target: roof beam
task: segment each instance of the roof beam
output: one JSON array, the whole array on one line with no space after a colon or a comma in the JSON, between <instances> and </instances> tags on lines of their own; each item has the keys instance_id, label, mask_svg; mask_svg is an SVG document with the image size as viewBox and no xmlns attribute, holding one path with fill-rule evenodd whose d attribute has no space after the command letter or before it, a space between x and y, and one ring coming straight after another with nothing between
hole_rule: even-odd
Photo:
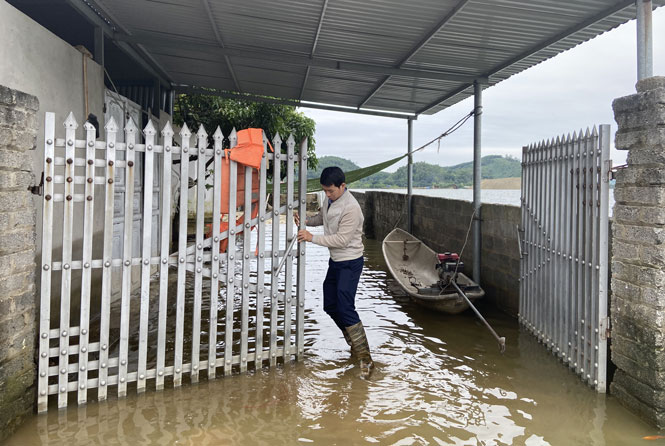
<instances>
[{"instance_id":1,"label":"roof beam","mask_svg":"<svg viewBox=\"0 0 665 446\"><path fill-rule=\"evenodd\" d=\"M418 119L414 114L404 114L385 112L379 110L363 109L358 108L316 103L298 100L280 99L251 94L230 92L184 85L175 85L174 88L177 93L196 94L215 96L232 99L252 101L253 102L262 102L274 104L288 105L296 107L301 107L326 110L376 116L403 119Z\"/></svg>"},{"instance_id":2,"label":"roof beam","mask_svg":"<svg viewBox=\"0 0 665 446\"><path fill-rule=\"evenodd\" d=\"M310 53L310 57L313 57L315 52L323 21L328 4L328 0L324 0L321 11L314 39L313 40L312 48ZM311 68L308 64L306 72L301 88L299 99L302 99L306 86L310 72Z\"/></svg>"},{"instance_id":3,"label":"roof beam","mask_svg":"<svg viewBox=\"0 0 665 446\"><path fill-rule=\"evenodd\" d=\"M543 41L503 63L496 66L484 73L483 77L487 78L520 61L535 54L551 45L604 19L628 7L635 5L635 0L623 0L610 7L548 39ZM417 114L425 113L434 107L473 86L473 82L470 82L452 92L438 98L418 111Z\"/></svg>"},{"instance_id":4,"label":"roof beam","mask_svg":"<svg viewBox=\"0 0 665 446\"><path fill-rule=\"evenodd\" d=\"M441 30L446 24L456 16L459 12L470 0L462 0L433 28L401 59L396 66L396 68L401 68ZM391 75L388 75L363 99L359 105L360 108L365 105L391 78Z\"/></svg>"},{"instance_id":5,"label":"roof beam","mask_svg":"<svg viewBox=\"0 0 665 446\"><path fill-rule=\"evenodd\" d=\"M208 0L202 0L205 9L215 36L218 43L221 48L225 48L225 46L219 32L217 25L214 20L210 5ZM230 73L237 91L242 91L240 87L231 63L229 56L224 55L224 58L228 69Z\"/></svg>"},{"instance_id":6,"label":"roof beam","mask_svg":"<svg viewBox=\"0 0 665 446\"><path fill-rule=\"evenodd\" d=\"M465 74L434 70L423 70L400 68L395 68L391 66L362 62L352 62L314 56L308 56L280 51L269 51L246 48L221 48L217 45L209 42L197 42L178 39L171 37L160 37L148 35L141 35L131 36L116 32L113 36L114 41L139 44L151 47L163 47L169 49L180 49L208 54L214 57L224 56L239 57L258 60L265 62L270 61L291 65L327 68L335 70L399 76L410 78L418 78L471 83L479 77Z\"/></svg>"},{"instance_id":7,"label":"roof beam","mask_svg":"<svg viewBox=\"0 0 665 446\"><path fill-rule=\"evenodd\" d=\"M170 87L172 82L166 71L144 50L140 48L137 51L129 42L115 42L125 53L164 85ZM81 14L90 22L94 25L101 28L103 32L111 37L116 33L115 28L109 19L102 17L100 13L103 10L91 0L65 0L73 9ZM122 26L114 19L115 24L120 29L126 32Z\"/></svg>"}]
</instances>

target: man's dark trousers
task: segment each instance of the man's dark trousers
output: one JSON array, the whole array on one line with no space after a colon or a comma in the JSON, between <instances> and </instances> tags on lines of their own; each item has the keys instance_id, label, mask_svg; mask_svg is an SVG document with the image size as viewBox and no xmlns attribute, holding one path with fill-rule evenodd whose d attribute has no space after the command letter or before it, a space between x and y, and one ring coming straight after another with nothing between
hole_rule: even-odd
<instances>
[{"instance_id":1,"label":"man's dark trousers","mask_svg":"<svg viewBox=\"0 0 665 446\"><path fill-rule=\"evenodd\" d=\"M363 266L363 257L356 258L358 259L336 262L330 259L328 271L323 284L324 304L324 310L333 320L338 327L343 331L345 327L354 325L361 321L355 308L355 296Z\"/></svg>"}]
</instances>

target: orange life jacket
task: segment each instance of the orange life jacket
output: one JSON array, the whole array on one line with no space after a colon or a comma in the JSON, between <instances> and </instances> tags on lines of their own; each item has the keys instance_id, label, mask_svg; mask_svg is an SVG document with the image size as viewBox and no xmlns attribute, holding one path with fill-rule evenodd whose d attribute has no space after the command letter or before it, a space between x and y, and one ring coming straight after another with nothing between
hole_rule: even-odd
<instances>
[{"instance_id":1,"label":"orange life jacket","mask_svg":"<svg viewBox=\"0 0 665 446\"><path fill-rule=\"evenodd\" d=\"M236 208L244 205L244 212L251 212L251 219L257 218L259 209L258 205L259 197L259 170L264 151L263 140L263 129L250 128L238 131L237 136L238 144L230 150L230 159L238 163L236 178ZM229 156L222 161L222 171L218 174L222 177L221 190L221 215L229 214L230 209L229 200L231 185ZM244 203L245 183L245 166L252 167L252 189L250 203ZM220 253L225 253L228 245L228 238L224 238L220 243ZM229 230L229 222L220 221L220 233ZM235 222L235 226L241 225L245 217L240 215ZM212 231L212 226L208 224L208 237ZM241 234L244 230L239 230L236 235ZM269 148L274 151L272 147L268 142Z\"/></svg>"}]
</instances>

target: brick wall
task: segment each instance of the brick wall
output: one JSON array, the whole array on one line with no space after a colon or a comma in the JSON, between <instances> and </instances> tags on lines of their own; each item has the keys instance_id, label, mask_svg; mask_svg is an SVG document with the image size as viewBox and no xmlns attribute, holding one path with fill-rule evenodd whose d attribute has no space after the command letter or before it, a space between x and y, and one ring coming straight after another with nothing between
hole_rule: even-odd
<instances>
[{"instance_id":1,"label":"brick wall","mask_svg":"<svg viewBox=\"0 0 665 446\"><path fill-rule=\"evenodd\" d=\"M0 340L0 433L0 441L9 436L25 417L31 414L35 398L34 391L35 366L34 355L36 319L35 266L35 213L28 187L34 184L31 162L37 133L36 116L39 101L33 96L0 86Z\"/></svg>"},{"instance_id":2,"label":"brick wall","mask_svg":"<svg viewBox=\"0 0 665 446\"><path fill-rule=\"evenodd\" d=\"M520 221L520 207L514 206L483 204L481 230L481 285L485 291L488 300L507 313L513 316L517 316L519 301L519 257L516 227ZM412 201L413 211L413 234L434 250L439 252L448 251L460 252L464 244L473 210L471 202L434 197L414 196ZM370 191L363 193L354 193L363 209L365 217L365 236L381 241L396 225L406 231L407 221L406 195L394 193ZM465 262L465 273L471 277L473 258L473 237L470 231L461 259Z\"/></svg>"},{"instance_id":3,"label":"brick wall","mask_svg":"<svg viewBox=\"0 0 665 446\"><path fill-rule=\"evenodd\" d=\"M618 126L615 143L617 149L628 150L627 167L618 171L614 193L615 203L612 230L612 246L611 313L612 335L611 360L618 368L610 388L612 393L625 405L660 428L665 428L665 77L654 77L638 82L636 94L616 99L612 105Z\"/></svg>"}]
</instances>

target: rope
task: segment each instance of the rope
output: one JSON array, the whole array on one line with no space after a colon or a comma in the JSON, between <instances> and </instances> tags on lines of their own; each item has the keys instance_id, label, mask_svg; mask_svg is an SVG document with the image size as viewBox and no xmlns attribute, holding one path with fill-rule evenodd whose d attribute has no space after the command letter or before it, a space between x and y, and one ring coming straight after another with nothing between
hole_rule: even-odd
<instances>
[{"instance_id":1,"label":"rope","mask_svg":"<svg viewBox=\"0 0 665 446\"><path fill-rule=\"evenodd\" d=\"M456 131L464 125L470 118L476 114L481 114L482 110L477 111L474 109L455 123L447 130L437 137L412 151L411 154L415 153L424 149L435 142L440 142L440 140ZM408 203L408 194L404 194L404 202L399 216L392 229L398 228L399 223L404 215L404 212ZM409 155L409 153L405 154L395 160L403 159L402 158ZM475 214L475 209L471 219L472 221ZM467 241L468 239L468 230L467 232ZM469 224L469 231L471 227ZM466 240L464 244L466 246ZM463 252L464 247L462 249Z\"/></svg>"},{"instance_id":2,"label":"rope","mask_svg":"<svg viewBox=\"0 0 665 446\"><path fill-rule=\"evenodd\" d=\"M422 150L435 142L439 141L443 138L453 133L464 125L470 118L476 114L481 114L482 112L477 113L475 109L463 117L447 130L437 137L416 149L411 152L412 154Z\"/></svg>"}]
</instances>

